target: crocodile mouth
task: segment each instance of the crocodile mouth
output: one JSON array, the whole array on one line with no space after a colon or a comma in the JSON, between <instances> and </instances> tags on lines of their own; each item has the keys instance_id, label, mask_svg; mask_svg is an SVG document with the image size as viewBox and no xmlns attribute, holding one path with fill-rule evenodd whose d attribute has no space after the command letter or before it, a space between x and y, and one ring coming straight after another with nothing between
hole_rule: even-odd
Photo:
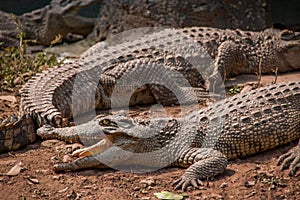
<instances>
[{"instance_id":1,"label":"crocodile mouth","mask_svg":"<svg viewBox=\"0 0 300 200\"><path fill-rule=\"evenodd\" d=\"M120 147L122 149L130 149L135 146L137 140L138 139L134 137L127 134L123 132L113 132L113 134L110 130L109 132L103 131L105 135L105 137L95 144L89 147L83 149L79 149L73 152L71 156L82 157L91 156L96 155L102 153L111 147L114 146Z\"/></svg>"}]
</instances>

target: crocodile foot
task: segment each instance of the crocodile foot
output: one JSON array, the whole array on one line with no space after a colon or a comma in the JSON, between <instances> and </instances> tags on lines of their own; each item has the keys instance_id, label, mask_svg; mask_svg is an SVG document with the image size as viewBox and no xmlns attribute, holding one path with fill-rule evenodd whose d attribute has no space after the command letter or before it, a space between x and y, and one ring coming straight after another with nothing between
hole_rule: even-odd
<instances>
[{"instance_id":1,"label":"crocodile foot","mask_svg":"<svg viewBox=\"0 0 300 200\"><path fill-rule=\"evenodd\" d=\"M286 153L280 156L277 162L277 165L280 165L281 163L281 170L283 170L289 167L290 173L288 173L292 176L295 175L296 171L300 168L300 142L298 145L290 150Z\"/></svg>"},{"instance_id":2,"label":"crocodile foot","mask_svg":"<svg viewBox=\"0 0 300 200\"><path fill-rule=\"evenodd\" d=\"M173 182L172 185L175 186L175 190L180 189L181 187L182 191L186 190L187 187L191 185L196 188L198 188L199 184L200 186L204 184L203 183L200 179L195 176L185 174L183 175L178 179Z\"/></svg>"},{"instance_id":3,"label":"crocodile foot","mask_svg":"<svg viewBox=\"0 0 300 200\"><path fill-rule=\"evenodd\" d=\"M56 172L73 171L90 168L108 168L108 167L101 163L97 157L93 156L87 156L85 157L76 159L75 161L67 163L60 163L56 164L53 166L53 170Z\"/></svg>"}]
</instances>

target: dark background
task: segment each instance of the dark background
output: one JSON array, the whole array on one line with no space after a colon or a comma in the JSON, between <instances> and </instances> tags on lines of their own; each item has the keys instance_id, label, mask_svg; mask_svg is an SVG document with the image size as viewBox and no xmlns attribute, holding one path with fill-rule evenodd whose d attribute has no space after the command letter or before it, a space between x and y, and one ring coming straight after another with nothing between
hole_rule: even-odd
<instances>
[{"instance_id":1,"label":"dark background","mask_svg":"<svg viewBox=\"0 0 300 200\"><path fill-rule=\"evenodd\" d=\"M269 7L270 13L272 17L272 24L283 24L288 26L291 25L300 25L300 0L290 0L286 1L280 0L269 0ZM51 2L51 0L0 0L0 9L7 12L11 12L19 15L23 13L32 11L33 10L38 9L45 6ZM96 17L99 12L100 4L101 1L98 3L90 6L84 9L80 13L81 15L89 17ZM256 0L245 0L250 2Z\"/></svg>"},{"instance_id":2,"label":"dark background","mask_svg":"<svg viewBox=\"0 0 300 200\"><path fill-rule=\"evenodd\" d=\"M49 4L50 4L51 0L0 0L0 10L7 12L17 14L15 15L20 15L27 12L41 8ZM99 12L100 2L99 2L88 7L79 12L81 14L80 15L88 17L96 17L98 12Z\"/></svg>"}]
</instances>

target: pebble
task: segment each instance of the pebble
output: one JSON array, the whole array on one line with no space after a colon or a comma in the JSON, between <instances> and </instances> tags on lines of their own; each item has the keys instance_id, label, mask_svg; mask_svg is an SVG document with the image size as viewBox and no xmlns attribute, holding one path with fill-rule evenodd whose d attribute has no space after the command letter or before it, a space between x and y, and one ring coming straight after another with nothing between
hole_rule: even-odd
<instances>
[{"instance_id":1,"label":"pebble","mask_svg":"<svg viewBox=\"0 0 300 200\"><path fill-rule=\"evenodd\" d=\"M244 186L245 184L245 188L246 186L248 188L253 186L257 183L254 181L249 181L245 182Z\"/></svg>"},{"instance_id":2,"label":"pebble","mask_svg":"<svg viewBox=\"0 0 300 200\"><path fill-rule=\"evenodd\" d=\"M38 179L34 178L28 178L28 179L31 183L38 184L39 184L39 183Z\"/></svg>"},{"instance_id":3,"label":"pebble","mask_svg":"<svg viewBox=\"0 0 300 200\"><path fill-rule=\"evenodd\" d=\"M67 187L63 189L58 191L58 193L62 193L67 191L69 188Z\"/></svg>"},{"instance_id":4,"label":"pebble","mask_svg":"<svg viewBox=\"0 0 300 200\"><path fill-rule=\"evenodd\" d=\"M153 177L149 177L145 179L140 181L140 182L144 188L148 187L149 186L155 186L156 184L156 183Z\"/></svg>"},{"instance_id":5,"label":"pebble","mask_svg":"<svg viewBox=\"0 0 300 200\"><path fill-rule=\"evenodd\" d=\"M276 187L273 183L269 188L269 190L273 190L277 188Z\"/></svg>"},{"instance_id":6,"label":"pebble","mask_svg":"<svg viewBox=\"0 0 300 200\"><path fill-rule=\"evenodd\" d=\"M56 175L51 177L53 178L51 179L55 180L59 180L64 176L62 175Z\"/></svg>"},{"instance_id":7,"label":"pebble","mask_svg":"<svg viewBox=\"0 0 300 200\"><path fill-rule=\"evenodd\" d=\"M138 191L142 188L138 187L134 187L133 189L134 191Z\"/></svg>"},{"instance_id":8,"label":"pebble","mask_svg":"<svg viewBox=\"0 0 300 200\"><path fill-rule=\"evenodd\" d=\"M19 162L12 167L7 173L6 175L11 176L15 176L19 174L22 169L23 165L22 161Z\"/></svg>"},{"instance_id":9,"label":"pebble","mask_svg":"<svg viewBox=\"0 0 300 200\"><path fill-rule=\"evenodd\" d=\"M6 100L4 101L9 101L13 103L16 103L17 100L15 96L8 95L6 96L0 96L0 100L4 100L2 101Z\"/></svg>"},{"instance_id":10,"label":"pebble","mask_svg":"<svg viewBox=\"0 0 300 200\"><path fill-rule=\"evenodd\" d=\"M224 188L228 186L227 183L223 182L220 186L220 188Z\"/></svg>"},{"instance_id":11,"label":"pebble","mask_svg":"<svg viewBox=\"0 0 300 200\"><path fill-rule=\"evenodd\" d=\"M72 161L72 157L68 155L64 155L62 161L65 163L71 162Z\"/></svg>"},{"instance_id":12,"label":"pebble","mask_svg":"<svg viewBox=\"0 0 300 200\"><path fill-rule=\"evenodd\" d=\"M17 85L21 84L22 80L21 77L17 77L17 78L13 80L13 84L16 85Z\"/></svg>"}]
</instances>

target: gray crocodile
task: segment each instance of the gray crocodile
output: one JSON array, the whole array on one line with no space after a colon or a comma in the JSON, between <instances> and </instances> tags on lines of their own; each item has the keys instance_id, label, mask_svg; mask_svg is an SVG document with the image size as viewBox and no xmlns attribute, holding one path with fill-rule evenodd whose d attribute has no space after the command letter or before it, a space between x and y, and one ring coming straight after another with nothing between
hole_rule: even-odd
<instances>
[{"instance_id":1,"label":"gray crocodile","mask_svg":"<svg viewBox=\"0 0 300 200\"><path fill-rule=\"evenodd\" d=\"M136 120L124 115L98 116L93 120L75 127L55 128L48 126L44 126L36 133L44 139L57 138L71 142L81 142L85 140L95 140L94 145L73 152L74 156L81 157L72 162L56 164L54 168L55 172L93 168L104 168L111 167L115 168L119 165L129 165L128 171L137 165L160 168L168 165L173 166L188 167L183 176L174 182L177 188L185 189L190 185L197 187L201 180L223 173L227 165L227 160L250 155L280 146L300 138L300 81L295 81L273 85L256 89L246 94L240 94L218 102L198 111L193 112L182 118L156 118L151 121ZM300 166L300 143L278 159L278 164L282 163L281 170L290 167L290 174L293 175Z\"/></svg>"},{"instance_id":2,"label":"gray crocodile","mask_svg":"<svg viewBox=\"0 0 300 200\"><path fill-rule=\"evenodd\" d=\"M69 126L69 121L81 114L96 109L110 109L115 106L119 107L139 104L160 103L164 105L176 103L180 100L194 103L194 90L189 88L202 88L209 84L211 79L215 86L215 81L228 76L244 73L273 73L273 71L283 72L300 69L299 50L300 44L300 33L286 30L281 31L273 29L257 32L199 27L181 29L160 29L135 40L112 46L104 46L100 43L92 47L77 60L46 70L29 80L20 91L21 97L20 113L10 119L5 119L0 125L0 152L19 149L34 141L37 128L45 124L55 127L62 127ZM176 96L166 87L177 89Z\"/></svg>"},{"instance_id":3,"label":"gray crocodile","mask_svg":"<svg viewBox=\"0 0 300 200\"><path fill-rule=\"evenodd\" d=\"M51 4L37 10L17 16L6 12L0 11L0 40L2 43L1 48L9 46L16 46L19 44L19 40L17 37L21 31L25 31L25 39L31 40L35 40L39 44L46 45L44 46L50 45L53 40L59 35L61 35L63 39L67 39L69 33L80 35L84 37L88 35L93 29L95 24L96 19L84 17L80 16L77 12L82 9L98 1L99 0L75 0L71 1L59 0L52 0Z\"/></svg>"}]
</instances>

